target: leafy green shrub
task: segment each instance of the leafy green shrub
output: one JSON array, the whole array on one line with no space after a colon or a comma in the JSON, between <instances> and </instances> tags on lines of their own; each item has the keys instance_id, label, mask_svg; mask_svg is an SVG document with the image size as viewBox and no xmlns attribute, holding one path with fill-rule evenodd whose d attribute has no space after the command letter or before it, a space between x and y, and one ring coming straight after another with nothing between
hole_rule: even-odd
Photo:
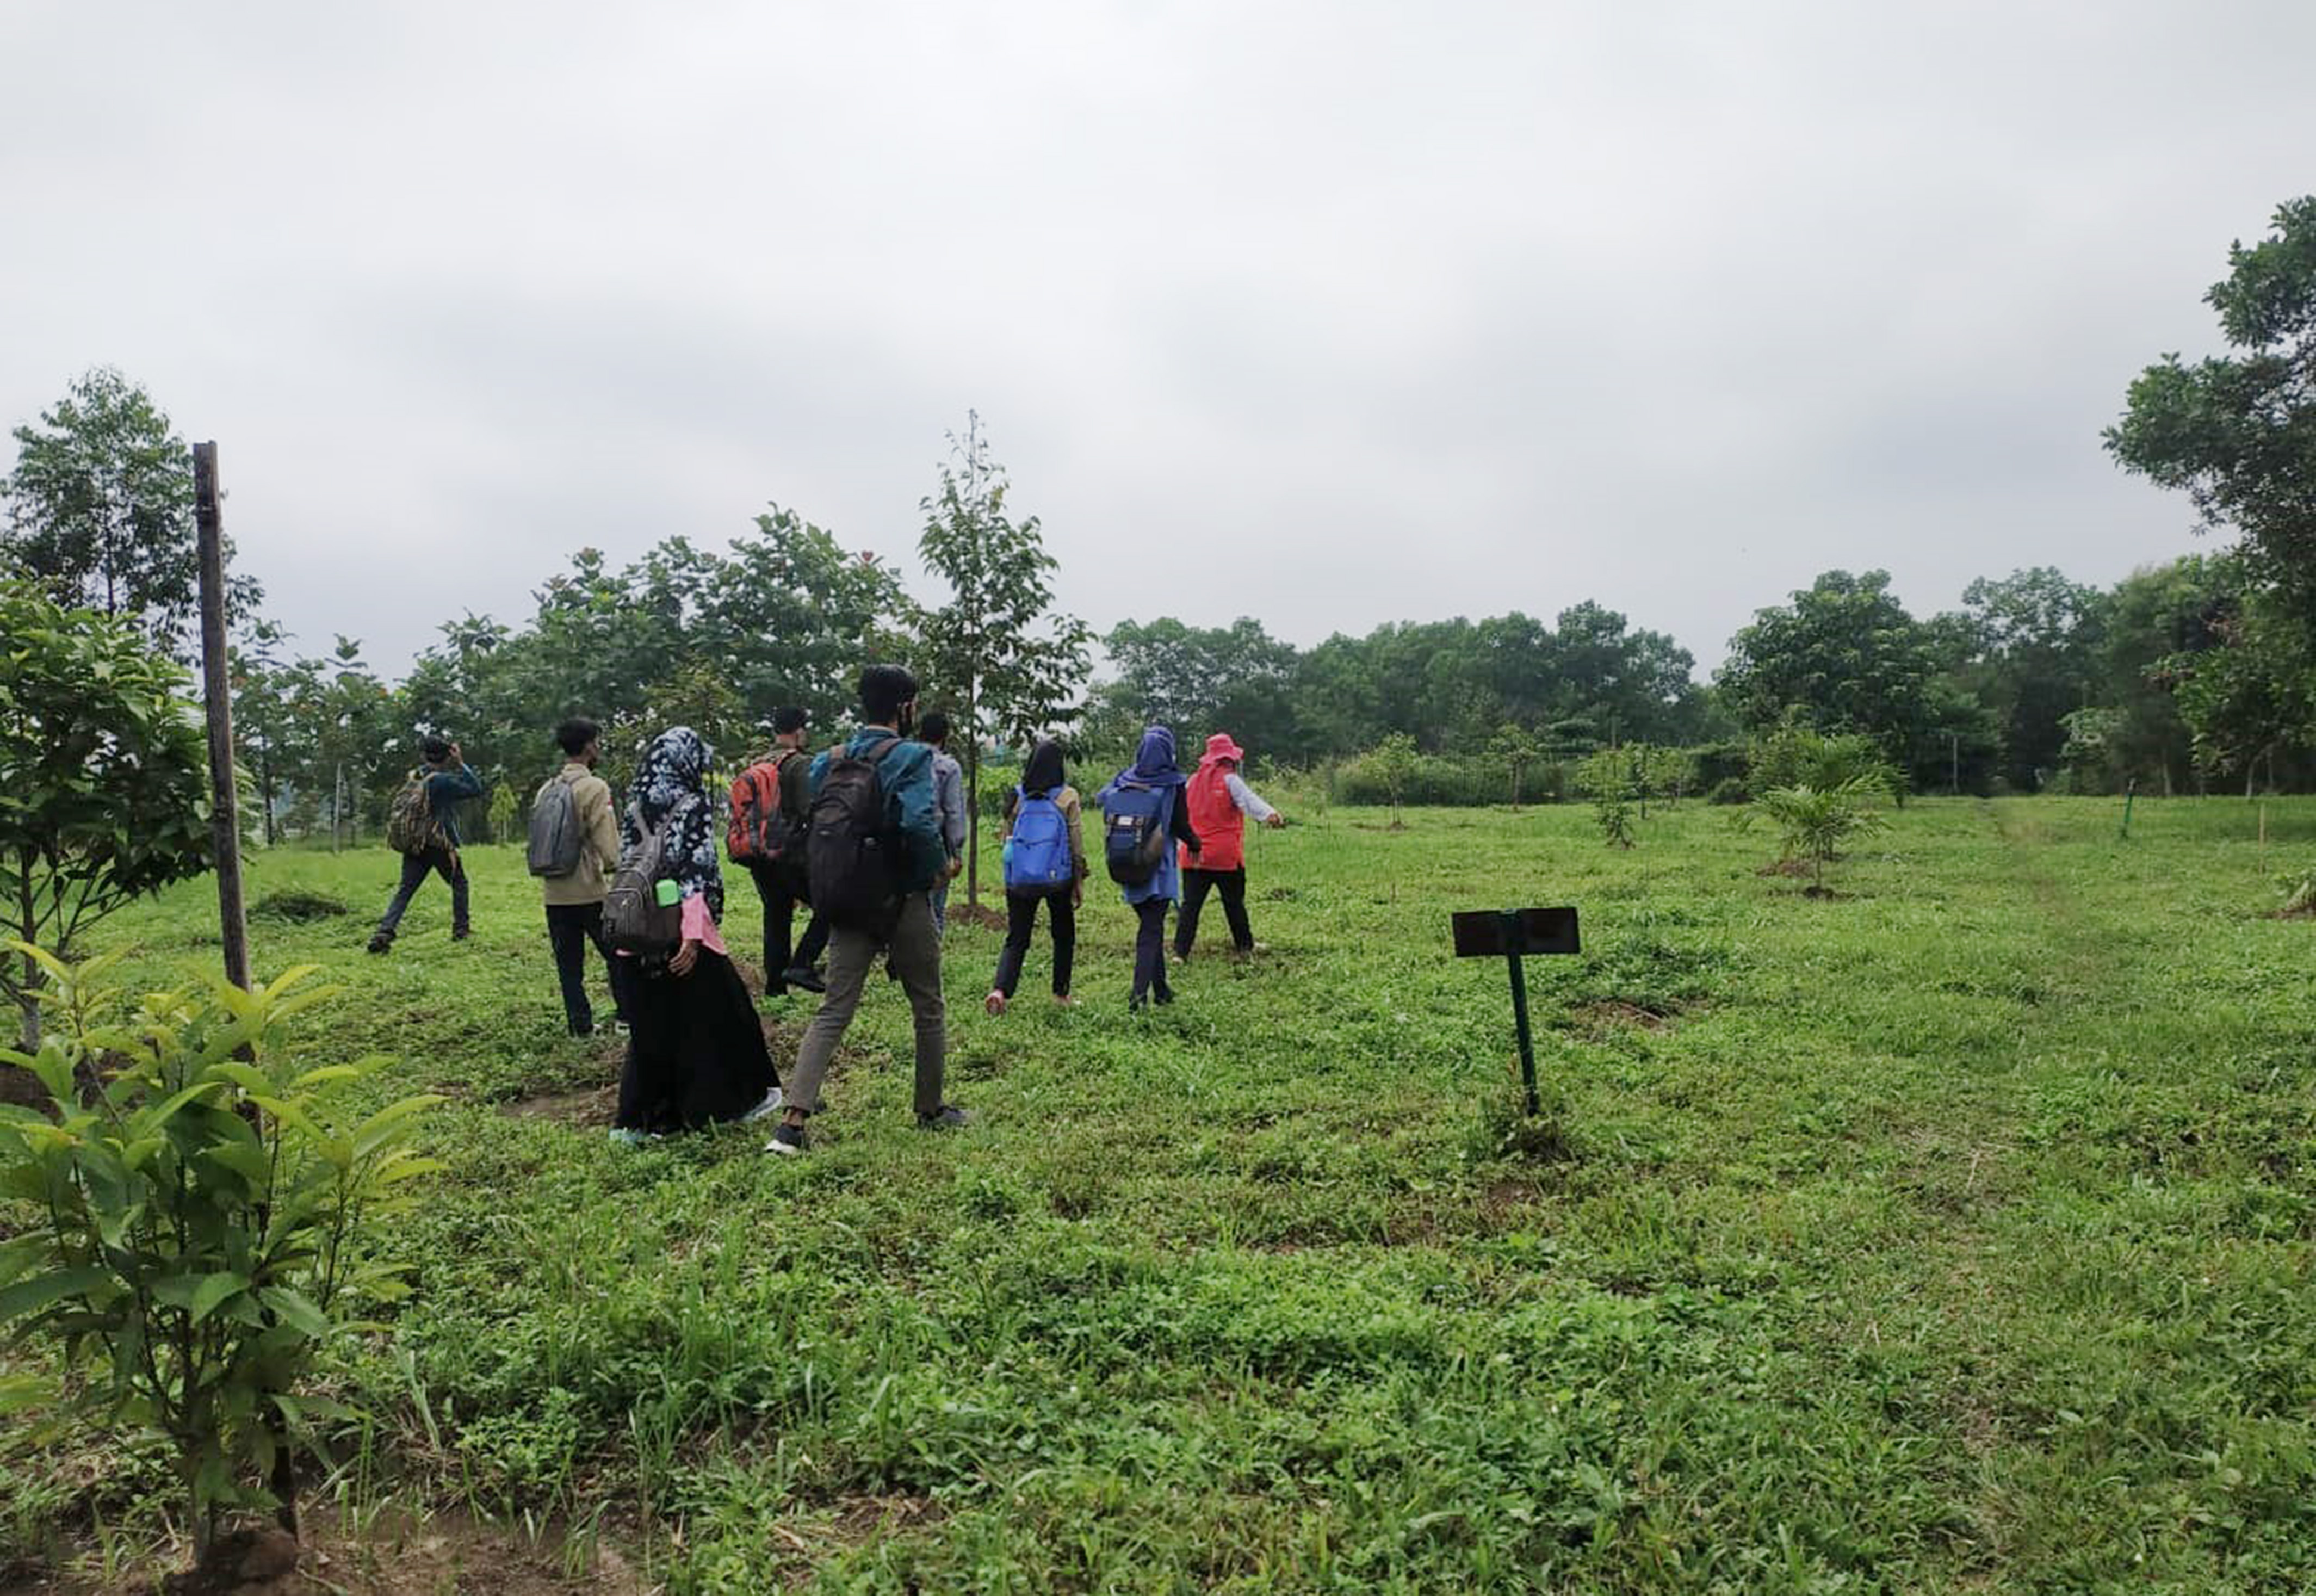
<instances>
[{"instance_id":1,"label":"leafy green shrub","mask_svg":"<svg viewBox=\"0 0 2316 1596\"><path fill-rule=\"evenodd\" d=\"M1733 776L1722 779L1712 786L1706 794L1706 803L1717 806L1741 805L1749 802L1750 795L1746 782L1742 778Z\"/></svg>"},{"instance_id":2,"label":"leafy green shrub","mask_svg":"<svg viewBox=\"0 0 2316 1596\"><path fill-rule=\"evenodd\" d=\"M25 1203L31 1226L0 1244L0 1325L57 1342L66 1368L90 1375L47 1393L21 1381L7 1390L7 1406L68 1405L98 1423L156 1431L171 1443L199 1548L207 1551L219 1509L273 1502L294 1524L286 1443L318 1419L345 1416L344 1408L300 1388L320 1353L363 1328L358 1308L404 1295L400 1266L371 1259L363 1245L368 1226L409 1204L407 1182L441 1166L410 1148L414 1119L440 1098L414 1095L362 1114L351 1090L387 1063L380 1058L297 1070L276 1043L282 1024L336 990L306 985L312 967L296 967L254 993L216 980L204 997L156 994L120 1022L118 999L98 985L118 955L72 966L22 943L13 948L44 968L43 999L64 1018L35 1054L0 1052L0 1058L32 1072L47 1092L47 1112L0 1104L0 1196Z\"/></svg>"},{"instance_id":3,"label":"leafy green shrub","mask_svg":"<svg viewBox=\"0 0 2316 1596\"><path fill-rule=\"evenodd\" d=\"M28 581L0 581L0 861L4 861L9 890L0 901L0 934L48 945L65 956L98 921L130 901L207 869L214 845L209 833L204 736L198 713L185 699L186 673L154 648L135 625L86 610L64 610ZM0 997L17 1004L23 1045L38 1044L40 964L27 958L0 962Z\"/></svg>"}]
</instances>

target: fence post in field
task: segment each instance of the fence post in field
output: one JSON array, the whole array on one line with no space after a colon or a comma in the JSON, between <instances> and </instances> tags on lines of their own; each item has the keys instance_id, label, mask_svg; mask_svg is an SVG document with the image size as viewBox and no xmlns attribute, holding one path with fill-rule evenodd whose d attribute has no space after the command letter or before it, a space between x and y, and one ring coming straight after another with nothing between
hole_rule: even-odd
<instances>
[{"instance_id":1,"label":"fence post in field","mask_svg":"<svg viewBox=\"0 0 2316 1596\"><path fill-rule=\"evenodd\" d=\"M212 441L193 445L202 670L211 784L212 821L223 957L227 979L246 991L251 983L240 860L237 806L226 636L225 594L216 443Z\"/></svg>"}]
</instances>

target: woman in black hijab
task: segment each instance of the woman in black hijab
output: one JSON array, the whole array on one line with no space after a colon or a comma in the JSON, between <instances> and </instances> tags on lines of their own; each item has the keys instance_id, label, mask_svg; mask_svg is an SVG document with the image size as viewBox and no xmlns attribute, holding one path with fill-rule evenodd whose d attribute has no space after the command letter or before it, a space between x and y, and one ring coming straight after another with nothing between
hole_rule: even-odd
<instances>
[{"instance_id":1,"label":"woman in black hijab","mask_svg":"<svg viewBox=\"0 0 2316 1596\"><path fill-rule=\"evenodd\" d=\"M1054 951L1053 994L1056 1004L1069 1006L1075 932L1075 910L1082 901L1086 868L1082 836L1080 795L1066 782L1061 745L1048 738L1038 743L1026 762L1021 782L1005 798L1001 829L1009 927L992 989L984 1002L987 1014L1002 1015L1017 989L1039 904L1047 905Z\"/></svg>"}]
</instances>

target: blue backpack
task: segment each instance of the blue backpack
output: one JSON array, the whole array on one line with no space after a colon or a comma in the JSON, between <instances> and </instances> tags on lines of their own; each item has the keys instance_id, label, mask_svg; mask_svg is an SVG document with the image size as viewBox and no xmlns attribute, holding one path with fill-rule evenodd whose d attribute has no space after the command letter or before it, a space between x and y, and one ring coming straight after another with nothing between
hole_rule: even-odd
<instances>
[{"instance_id":1,"label":"blue backpack","mask_svg":"<svg viewBox=\"0 0 2316 1596\"><path fill-rule=\"evenodd\" d=\"M1170 790L1119 780L1111 787L1104 811L1106 862L1111 879L1128 887L1146 885L1158 873L1169 843L1167 821Z\"/></svg>"},{"instance_id":2,"label":"blue backpack","mask_svg":"<svg viewBox=\"0 0 2316 1596\"><path fill-rule=\"evenodd\" d=\"M1003 884L1009 892L1027 894L1047 892L1070 884L1074 878L1074 868L1069 849L1066 822L1058 804L1048 795L1028 797L1016 788L1018 806L1003 861Z\"/></svg>"}]
</instances>

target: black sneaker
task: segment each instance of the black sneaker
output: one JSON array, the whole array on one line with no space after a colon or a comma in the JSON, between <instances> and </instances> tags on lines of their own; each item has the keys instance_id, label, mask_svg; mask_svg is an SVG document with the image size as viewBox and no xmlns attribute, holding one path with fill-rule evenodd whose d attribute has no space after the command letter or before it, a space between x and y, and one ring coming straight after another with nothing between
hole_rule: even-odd
<instances>
[{"instance_id":1,"label":"black sneaker","mask_svg":"<svg viewBox=\"0 0 2316 1596\"><path fill-rule=\"evenodd\" d=\"M459 927L452 930L452 941L460 941L468 940L473 934L471 927Z\"/></svg>"},{"instance_id":2,"label":"black sneaker","mask_svg":"<svg viewBox=\"0 0 2316 1596\"><path fill-rule=\"evenodd\" d=\"M826 990L825 983L820 976L811 968L798 966L782 971L780 979L786 985L815 994L824 994Z\"/></svg>"},{"instance_id":3,"label":"black sneaker","mask_svg":"<svg viewBox=\"0 0 2316 1596\"><path fill-rule=\"evenodd\" d=\"M373 935L367 945L367 952L373 955L383 955L389 951L391 947L391 939Z\"/></svg>"},{"instance_id":4,"label":"black sneaker","mask_svg":"<svg viewBox=\"0 0 2316 1596\"><path fill-rule=\"evenodd\" d=\"M777 1127L763 1150L767 1154L793 1156L804 1153L806 1146L806 1134L802 1127L784 1123Z\"/></svg>"},{"instance_id":5,"label":"black sneaker","mask_svg":"<svg viewBox=\"0 0 2316 1596\"><path fill-rule=\"evenodd\" d=\"M972 1122L972 1116L966 1110L952 1105L944 1104L932 1114L918 1114L916 1126L922 1130L941 1130L963 1128Z\"/></svg>"}]
</instances>

